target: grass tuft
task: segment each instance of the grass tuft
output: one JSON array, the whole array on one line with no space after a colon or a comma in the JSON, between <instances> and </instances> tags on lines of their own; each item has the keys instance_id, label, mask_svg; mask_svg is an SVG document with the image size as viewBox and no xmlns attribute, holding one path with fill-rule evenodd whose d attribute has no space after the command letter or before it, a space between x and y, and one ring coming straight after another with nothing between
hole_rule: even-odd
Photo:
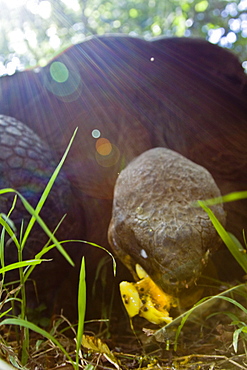
<instances>
[{"instance_id":1,"label":"grass tuft","mask_svg":"<svg viewBox=\"0 0 247 370\"><path fill-rule=\"evenodd\" d=\"M63 222L64 216L57 226L53 233L51 232L39 215L40 212L62 167L71 146L76 133L76 130L62 158L51 177L36 207L34 209L25 198L17 191L11 188L4 189L0 190L0 194L15 193L14 201L8 215L0 214L0 225L2 225L2 230L0 240L0 272L2 275L1 293L5 292L5 298L1 298L0 307L2 309L5 303L14 301L21 303L21 313L19 317L13 317L12 308L9 308L5 311L1 312L0 318L3 319L0 323L0 327L10 326L21 327L21 363L24 367L28 362L29 356L30 340L29 331L35 332L53 343L65 356L74 369L77 370L81 367L80 362L84 360L81 352L81 348L84 335L84 325L86 306L86 284L85 261L84 257L82 258L78 288L78 325L76 333L71 325L70 327L75 334L76 347L73 355L68 352L56 337L56 330L46 331L34 323L27 320L27 306L25 288L25 283L36 266L44 262L48 262L52 263L50 259L46 259L42 258L47 252L56 247L59 251L73 267L74 263L63 247L63 243L74 242L86 243L94 247L100 248L109 254L112 258L114 275L116 274L116 261L110 252L97 244L80 240L72 240L58 241L54 235L59 226ZM49 236L49 241L33 259L23 261L22 258L23 251L35 222L39 223L43 230ZM17 197L20 198L25 208L31 215L30 220L25 230L22 223L19 238L16 235L16 230L14 224L10 218L15 206ZM5 265L5 237L7 233L12 240L18 250L18 261L9 265ZM14 269L18 269L20 278L18 287L10 292L4 286L5 274ZM91 364L87 364L85 368L90 368ZM18 296L20 292L20 299Z\"/></svg>"},{"instance_id":2,"label":"grass tuft","mask_svg":"<svg viewBox=\"0 0 247 370\"><path fill-rule=\"evenodd\" d=\"M247 191L243 191L241 192L237 192L213 199L208 200L204 201L199 200L198 203L208 215L212 223L222 240L238 263L243 269L247 274L247 250L242 245L236 237L230 233L226 231L224 227L216 217L212 211L208 206L211 205L217 204L221 202L227 202L239 200L247 198Z\"/></svg>"},{"instance_id":3,"label":"grass tuft","mask_svg":"<svg viewBox=\"0 0 247 370\"><path fill-rule=\"evenodd\" d=\"M235 352L237 352L239 339L241 337L246 344L247 342L247 322L242 320L241 316L247 317L247 310L243 305L233 298L226 296L238 290L242 292L241 294L246 301L247 297L246 292L246 284L241 284L235 286L216 295L215 296L205 297L198 302L190 309L185 312L170 323L166 325L155 333L156 337L165 341L165 338L169 337L168 333L172 332L174 327L177 327L174 340L174 350L176 351L178 347L178 340L184 326L188 320L192 313L201 312L209 307L208 306L219 299L224 300L232 304L239 309L239 317L230 312L216 312L208 316L207 319L215 315L227 315L232 320L231 325L237 326L237 328L233 334L232 344ZM238 263L243 269L246 274L247 272L247 252L246 250L235 236L228 232L224 228L212 211L209 206L225 202L235 201L247 198L247 191L243 191L239 192L236 192L216 198L203 201L199 200L192 205L202 207L203 209L208 215L212 223L222 240ZM245 234L243 233L245 245L246 243Z\"/></svg>"}]
</instances>

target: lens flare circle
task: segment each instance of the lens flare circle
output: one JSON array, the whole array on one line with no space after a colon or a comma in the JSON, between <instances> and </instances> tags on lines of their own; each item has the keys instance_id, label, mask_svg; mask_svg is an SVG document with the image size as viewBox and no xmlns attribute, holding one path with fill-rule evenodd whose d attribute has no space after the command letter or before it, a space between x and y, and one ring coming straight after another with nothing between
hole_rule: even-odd
<instances>
[{"instance_id":1,"label":"lens flare circle","mask_svg":"<svg viewBox=\"0 0 247 370\"><path fill-rule=\"evenodd\" d=\"M53 94L59 99L65 102L71 102L76 100L81 95L82 91L82 84L80 75L77 71L73 70L69 70L63 63L59 62L54 62L49 66L48 73L46 72L43 78L45 88Z\"/></svg>"},{"instance_id":2,"label":"lens flare circle","mask_svg":"<svg viewBox=\"0 0 247 370\"><path fill-rule=\"evenodd\" d=\"M101 132L97 129L94 129L92 132L92 137L96 139L97 139L101 136Z\"/></svg>"},{"instance_id":3,"label":"lens flare circle","mask_svg":"<svg viewBox=\"0 0 247 370\"><path fill-rule=\"evenodd\" d=\"M112 145L108 139L104 138L99 138L96 143L96 150L98 153L99 154L103 156L107 156L111 153L112 149Z\"/></svg>"},{"instance_id":4,"label":"lens flare circle","mask_svg":"<svg viewBox=\"0 0 247 370\"><path fill-rule=\"evenodd\" d=\"M95 154L95 158L98 164L103 167L111 167L115 165L116 165L120 158L120 152L117 146L116 146L108 141L108 144L106 141L103 145L103 141L101 145L98 144L98 149L96 149ZM105 153L109 152L109 154ZM99 138L97 141L100 140ZM99 154L102 153L104 154Z\"/></svg>"},{"instance_id":5,"label":"lens flare circle","mask_svg":"<svg viewBox=\"0 0 247 370\"><path fill-rule=\"evenodd\" d=\"M56 82L61 83L62 83L68 80L69 76L69 72L68 69L65 64L61 63L62 62L54 61L50 66L50 73L52 77Z\"/></svg>"}]
</instances>

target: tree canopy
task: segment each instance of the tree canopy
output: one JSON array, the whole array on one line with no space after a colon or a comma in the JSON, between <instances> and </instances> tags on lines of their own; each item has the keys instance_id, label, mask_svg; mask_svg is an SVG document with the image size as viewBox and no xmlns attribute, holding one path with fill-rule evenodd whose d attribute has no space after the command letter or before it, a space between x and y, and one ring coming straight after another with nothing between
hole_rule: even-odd
<instances>
[{"instance_id":1,"label":"tree canopy","mask_svg":"<svg viewBox=\"0 0 247 370\"><path fill-rule=\"evenodd\" d=\"M159 36L172 36L201 37L211 42L232 49L238 56L247 70L247 0L167 0L163 1L155 0L31 0L0 0L0 31L2 36L0 40L0 75L11 74L18 70L38 65L43 66L54 56L70 45L81 42L91 35L114 33L123 33L148 39Z\"/></svg>"}]
</instances>

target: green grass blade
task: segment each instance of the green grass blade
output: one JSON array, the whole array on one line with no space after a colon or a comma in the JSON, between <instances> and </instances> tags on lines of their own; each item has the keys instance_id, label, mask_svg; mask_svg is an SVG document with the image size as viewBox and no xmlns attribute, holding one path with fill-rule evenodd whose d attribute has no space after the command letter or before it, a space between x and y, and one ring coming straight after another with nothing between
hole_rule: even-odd
<instances>
[{"instance_id":1,"label":"green grass blade","mask_svg":"<svg viewBox=\"0 0 247 370\"><path fill-rule=\"evenodd\" d=\"M23 327L33 331L52 341L64 354L73 366L75 369L74 364L74 363L72 359L68 353L64 348L59 342L56 338L54 338L51 334L44 330L40 328L34 324L26 320L14 318L4 319L0 324L3 325L15 325Z\"/></svg>"},{"instance_id":2,"label":"green grass blade","mask_svg":"<svg viewBox=\"0 0 247 370\"><path fill-rule=\"evenodd\" d=\"M211 209L206 206L203 201L198 201L198 203L204 210L208 215L211 221L219 235L229 250L242 268L247 274L247 256L246 251L241 244L233 235L226 231L222 224L219 221L214 214Z\"/></svg>"},{"instance_id":3,"label":"green grass blade","mask_svg":"<svg viewBox=\"0 0 247 370\"><path fill-rule=\"evenodd\" d=\"M11 230L9 234L14 242L18 250L19 248L20 250L20 245L15 235L16 228L13 222L10 218L10 216L14 209L16 204L17 199L17 195L15 195L13 200L12 205L8 213L8 215L3 214L5 213L0 213L0 223L1 223L3 227L0 238L0 259L1 267L5 267L5 243L6 227L6 223ZM3 277L3 282L4 280L4 275Z\"/></svg>"},{"instance_id":4,"label":"green grass blade","mask_svg":"<svg viewBox=\"0 0 247 370\"><path fill-rule=\"evenodd\" d=\"M241 304L235 300L229 297L223 296L216 296L216 297L227 301L231 303L237 307L241 310L246 314L246 318L247 316L247 309Z\"/></svg>"},{"instance_id":5,"label":"green grass blade","mask_svg":"<svg viewBox=\"0 0 247 370\"><path fill-rule=\"evenodd\" d=\"M206 200L200 201L201 202L206 206L210 206L222 203L230 202L239 200L247 198L247 191L242 191L238 192L235 192L231 193L218 197Z\"/></svg>"},{"instance_id":6,"label":"green grass blade","mask_svg":"<svg viewBox=\"0 0 247 370\"><path fill-rule=\"evenodd\" d=\"M103 247L95 243L81 240L70 240L73 242L78 241L76 242L81 242L87 244L101 249L105 251L112 259L113 267L113 272L115 277L116 275L116 261L114 257L110 251Z\"/></svg>"},{"instance_id":7,"label":"green grass blade","mask_svg":"<svg viewBox=\"0 0 247 370\"><path fill-rule=\"evenodd\" d=\"M21 249L23 249L29 235L35 222L37 221L45 232L56 246L59 251L72 266L75 266L72 260L65 250L64 250L55 237L50 231L44 222L40 217L39 214L57 177L66 158L72 144L77 131L76 129L63 156L50 179L35 209L31 206L27 200L17 191L11 188L8 188L0 190L0 194L11 193L13 192L19 196L23 204L26 209L32 216L28 224L22 239L21 245Z\"/></svg>"},{"instance_id":8,"label":"green grass blade","mask_svg":"<svg viewBox=\"0 0 247 370\"><path fill-rule=\"evenodd\" d=\"M84 370L93 370L97 368L95 366L91 364L87 364L84 368Z\"/></svg>"},{"instance_id":9,"label":"green grass blade","mask_svg":"<svg viewBox=\"0 0 247 370\"><path fill-rule=\"evenodd\" d=\"M112 258L113 264L113 272L115 277L116 275L116 261L113 255L110 251L103 247L95 243L86 241L85 240L75 239L71 239L62 241L59 242L61 245L67 243L71 243L71 242L75 243L75 242L87 244L103 250L104 251ZM48 248L50 249L54 247L54 245L50 245ZM38 254L39 258L42 255ZM42 254L43 256L43 253Z\"/></svg>"},{"instance_id":10,"label":"green grass blade","mask_svg":"<svg viewBox=\"0 0 247 370\"><path fill-rule=\"evenodd\" d=\"M210 319L212 317L219 315L219 314L220 313L220 315L225 315L229 317L232 321L237 321L238 319L238 317L236 315L229 311L220 311L222 312L217 312L211 313L213 314L208 315L206 319Z\"/></svg>"},{"instance_id":11,"label":"green grass blade","mask_svg":"<svg viewBox=\"0 0 247 370\"><path fill-rule=\"evenodd\" d=\"M14 231L8 222L8 221L3 218L3 215L0 215L0 223L11 238L15 244L18 250L19 249L21 248L19 243L18 239L17 239Z\"/></svg>"},{"instance_id":12,"label":"green grass blade","mask_svg":"<svg viewBox=\"0 0 247 370\"><path fill-rule=\"evenodd\" d=\"M35 259L41 259L41 257L55 247L57 246L55 244L49 245L50 241L50 239L49 239L45 246L44 246L40 252L35 255ZM33 270L34 270L35 266L30 266L24 273L24 282L26 282ZM64 215L58 224L53 232L53 236L54 235L56 231L59 227L63 221L65 217ZM58 243L61 245L61 242Z\"/></svg>"},{"instance_id":13,"label":"green grass blade","mask_svg":"<svg viewBox=\"0 0 247 370\"><path fill-rule=\"evenodd\" d=\"M23 239L23 243L24 245L36 220L36 216L41 210L47 198L56 179L64 163L69 151L75 137L77 130L77 128L76 128L68 145L58 165L52 175L35 209L35 214L32 214L32 218L30 220L24 235Z\"/></svg>"},{"instance_id":14,"label":"green grass blade","mask_svg":"<svg viewBox=\"0 0 247 370\"><path fill-rule=\"evenodd\" d=\"M0 313L0 318L1 318L7 315L12 309L12 307L11 307L5 311Z\"/></svg>"},{"instance_id":15,"label":"green grass blade","mask_svg":"<svg viewBox=\"0 0 247 370\"><path fill-rule=\"evenodd\" d=\"M247 326L244 326L240 328L235 330L233 336L233 346L235 353L237 353L238 345L239 335L242 333L246 333L247 331Z\"/></svg>"},{"instance_id":16,"label":"green grass blade","mask_svg":"<svg viewBox=\"0 0 247 370\"><path fill-rule=\"evenodd\" d=\"M79 354L81 346L84 329L84 324L86 308L86 283L85 279L86 275L85 268L85 261L84 256L82 259L80 271L79 285L78 292L78 325L76 341L76 364L79 370Z\"/></svg>"},{"instance_id":17,"label":"green grass blade","mask_svg":"<svg viewBox=\"0 0 247 370\"><path fill-rule=\"evenodd\" d=\"M235 247L231 252L235 258L241 266L246 273L247 271L247 252L246 250L235 236L229 232L228 233L228 234L231 238L233 242Z\"/></svg>"},{"instance_id":18,"label":"green grass blade","mask_svg":"<svg viewBox=\"0 0 247 370\"><path fill-rule=\"evenodd\" d=\"M37 254L35 256L35 260L40 260L43 255L55 247L54 243L52 246L47 247L43 247L41 251ZM24 281L25 283L28 279L30 275L34 269L35 268L35 264L33 265L28 266L28 270L27 268L24 272ZM52 261L52 259L44 259L41 261Z\"/></svg>"},{"instance_id":19,"label":"green grass blade","mask_svg":"<svg viewBox=\"0 0 247 370\"><path fill-rule=\"evenodd\" d=\"M0 266L3 267L5 266L5 229L3 228L1 232L0 241ZM3 279L4 281L4 276Z\"/></svg>"},{"instance_id":20,"label":"green grass blade","mask_svg":"<svg viewBox=\"0 0 247 370\"><path fill-rule=\"evenodd\" d=\"M30 337L29 328L25 327L23 329L22 336L22 340L21 357L21 362L24 367L27 363L29 356L28 349L29 351Z\"/></svg>"},{"instance_id":21,"label":"green grass blade","mask_svg":"<svg viewBox=\"0 0 247 370\"><path fill-rule=\"evenodd\" d=\"M220 293L217 295L209 297L206 297L201 300L197 303L191 308L187 311L183 313L179 316L175 318L172 322L166 325L160 329L156 331L155 336L157 336L157 338L161 337L165 337L167 332L171 329L173 331L174 326L178 325L180 326L178 335L176 335L176 340L175 345L178 340L179 335L186 321L193 312L199 309L203 310L204 308L208 307L208 304L219 298L225 297L225 295L230 294L234 292L240 290L238 291L244 290L245 293L246 289L246 284L241 284L230 288L225 291ZM238 307L243 309L243 305L242 307ZM182 323L182 319L183 321L183 325L181 325ZM234 304L232 301L230 302ZM186 320L184 319L186 316Z\"/></svg>"},{"instance_id":22,"label":"green grass blade","mask_svg":"<svg viewBox=\"0 0 247 370\"><path fill-rule=\"evenodd\" d=\"M37 221L44 231L52 241L55 245L58 250L71 265L74 266L74 264L72 260L68 254L61 245L53 234L46 225L45 223L38 214L31 206L22 195L18 193L25 207ZM25 239L26 241L25 235L26 237L26 231L22 242L22 247L24 244Z\"/></svg>"},{"instance_id":23,"label":"green grass blade","mask_svg":"<svg viewBox=\"0 0 247 370\"><path fill-rule=\"evenodd\" d=\"M202 305L204 302L208 302L213 297L204 297L198 302L190 309L183 314L185 315L181 315L181 322L176 331L174 343L174 351L178 350L177 349L178 343L178 339L183 328L190 315L196 310L198 306Z\"/></svg>"},{"instance_id":24,"label":"green grass blade","mask_svg":"<svg viewBox=\"0 0 247 370\"><path fill-rule=\"evenodd\" d=\"M34 217L44 231L52 241L61 254L62 254L71 265L74 266L74 264L71 258L70 257L58 241L53 234L46 225L45 223L36 211L22 195L17 191L11 188L8 188L0 190L0 194L9 193L16 193L20 198L24 206L32 216L32 218ZM23 240L21 248L23 248L24 244Z\"/></svg>"},{"instance_id":25,"label":"green grass blade","mask_svg":"<svg viewBox=\"0 0 247 370\"><path fill-rule=\"evenodd\" d=\"M39 259L34 259L32 260L20 261L3 267L3 268L0 269L0 273L2 274L8 271L15 270L13 269L18 269L29 266L36 265L37 265L45 261L49 261L51 260Z\"/></svg>"}]
</instances>

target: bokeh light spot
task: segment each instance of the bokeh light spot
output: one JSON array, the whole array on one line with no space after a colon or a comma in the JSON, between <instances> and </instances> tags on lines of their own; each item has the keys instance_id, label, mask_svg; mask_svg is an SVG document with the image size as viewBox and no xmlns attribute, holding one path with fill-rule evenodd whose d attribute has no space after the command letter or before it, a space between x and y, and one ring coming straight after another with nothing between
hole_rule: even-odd
<instances>
[{"instance_id":1,"label":"bokeh light spot","mask_svg":"<svg viewBox=\"0 0 247 370\"><path fill-rule=\"evenodd\" d=\"M99 154L103 156L106 156L110 154L112 150L112 145L108 139L104 138L99 138L96 143L96 149Z\"/></svg>"},{"instance_id":2,"label":"bokeh light spot","mask_svg":"<svg viewBox=\"0 0 247 370\"><path fill-rule=\"evenodd\" d=\"M133 8L129 10L129 14L131 18L137 18L138 16L138 10L134 8Z\"/></svg>"},{"instance_id":3,"label":"bokeh light spot","mask_svg":"<svg viewBox=\"0 0 247 370\"><path fill-rule=\"evenodd\" d=\"M198 12L206 12L204 11L208 8L209 4L208 1L204 0L201 1L195 5L195 11Z\"/></svg>"},{"instance_id":4,"label":"bokeh light spot","mask_svg":"<svg viewBox=\"0 0 247 370\"><path fill-rule=\"evenodd\" d=\"M49 74L44 76L44 86L58 98L63 101L67 102L71 102L76 100L80 95L82 91L82 86L80 74L75 70L70 70L62 63L57 61L52 63L49 67Z\"/></svg>"},{"instance_id":5,"label":"bokeh light spot","mask_svg":"<svg viewBox=\"0 0 247 370\"><path fill-rule=\"evenodd\" d=\"M95 154L95 158L98 164L103 167L111 167L117 164L120 158L120 152L118 148L113 144L109 143L111 147L111 150L109 154L110 155L102 155L96 150ZM101 144L99 147L100 148L103 150L105 150L107 147L104 148L105 145L107 145L107 144L103 144L101 148ZM108 149L109 151L109 146Z\"/></svg>"},{"instance_id":6,"label":"bokeh light spot","mask_svg":"<svg viewBox=\"0 0 247 370\"><path fill-rule=\"evenodd\" d=\"M59 62L53 62L50 67L50 73L53 79L57 82L62 83L68 80L69 74L69 72L67 68L63 63Z\"/></svg>"},{"instance_id":7,"label":"bokeh light spot","mask_svg":"<svg viewBox=\"0 0 247 370\"><path fill-rule=\"evenodd\" d=\"M96 139L100 137L101 136L101 132L97 129L94 129L92 132L92 137Z\"/></svg>"}]
</instances>

